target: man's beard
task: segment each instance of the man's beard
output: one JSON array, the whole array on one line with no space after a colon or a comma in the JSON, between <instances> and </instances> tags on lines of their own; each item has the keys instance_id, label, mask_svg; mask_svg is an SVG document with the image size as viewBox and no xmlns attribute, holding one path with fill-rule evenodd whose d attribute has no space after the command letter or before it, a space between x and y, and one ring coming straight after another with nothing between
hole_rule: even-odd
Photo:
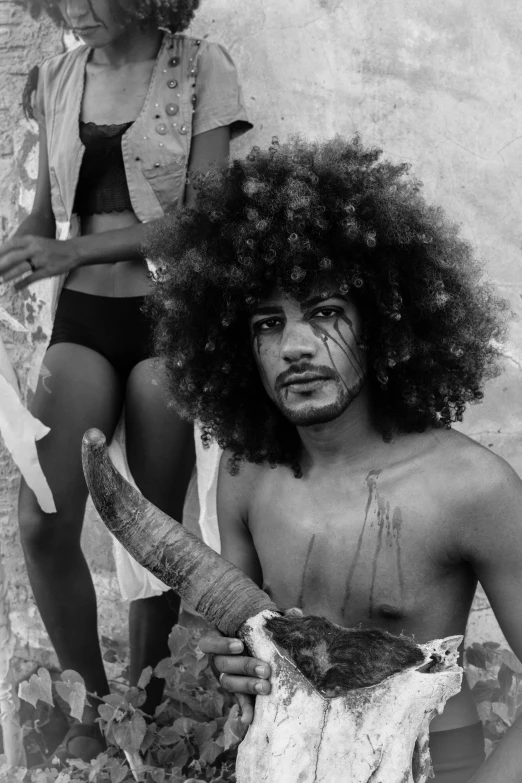
<instances>
[{"instance_id":1,"label":"man's beard","mask_svg":"<svg viewBox=\"0 0 522 783\"><path fill-rule=\"evenodd\" d=\"M338 382L339 389L339 393L336 399L329 403L322 405L315 403L311 401L309 406L296 410L288 406L286 401L282 396L280 392L277 393L277 405L281 413L292 425L304 427L328 423L335 420L344 413L360 392L364 384L364 378L359 378L355 384L350 387L347 387Z\"/></svg>"}]
</instances>

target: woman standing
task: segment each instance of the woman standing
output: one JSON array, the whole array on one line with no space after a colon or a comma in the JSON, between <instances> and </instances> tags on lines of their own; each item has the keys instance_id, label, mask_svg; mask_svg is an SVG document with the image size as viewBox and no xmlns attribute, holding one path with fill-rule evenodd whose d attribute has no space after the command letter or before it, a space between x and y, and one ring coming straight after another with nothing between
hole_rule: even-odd
<instances>
[{"instance_id":1,"label":"woman standing","mask_svg":"<svg viewBox=\"0 0 522 783\"><path fill-rule=\"evenodd\" d=\"M74 669L84 677L88 691L103 697L109 690L98 641L95 592L89 571L79 543L87 496L80 456L81 435L90 427L98 427L111 437L125 407L126 450L130 470L141 492L170 516L181 520L184 497L194 462L193 428L165 405L159 385L153 380L149 324L141 310L150 286L150 275L141 248L149 223L193 199L188 176L228 157L230 137L249 129L234 66L224 48L178 34L188 25L200 0L43 0L32 8L43 7L52 18L68 27L86 43L75 50L48 59L40 69L33 110L40 127L39 173L33 210L0 252L0 276L20 288L45 277L56 277L59 293L52 335L45 359L45 379L40 377L31 412L51 429L38 446L39 459L55 499L56 514L43 514L32 491L22 482L19 504L21 538L36 602L63 669ZM177 598L166 594L133 602L130 609L131 683L135 685L142 669L168 655L167 636L177 617ZM95 723L97 707L95 703L65 737L60 750L63 757L93 758L104 746ZM149 689L148 710L152 710L160 695Z\"/></svg>"}]
</instances>

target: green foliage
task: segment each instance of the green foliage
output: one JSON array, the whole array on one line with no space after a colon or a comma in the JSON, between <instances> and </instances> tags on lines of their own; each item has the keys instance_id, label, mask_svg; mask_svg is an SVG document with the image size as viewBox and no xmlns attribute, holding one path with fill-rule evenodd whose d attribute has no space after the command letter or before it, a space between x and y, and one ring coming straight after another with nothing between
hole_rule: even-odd
<instances>
[{"instance_id":1,"label":"green foliage","mask_svg":"<svg viewBox=\"0 0 522 783\"><path fill-rule=\"evenodd\" d=\"M0 783L125 783L139 779L145 783L197 783L204 781L215 783L235 783L234 769L237 746L246 731L239 719L239 711L234 699L220 688L210 667L210 659L196 648L200 632L176 625L169 638L170 656L159 663L153 672L150 667L143 672L137 687L123 689L117 682L117 691L105 697L99 708L99 722L107 740L108 750L89 763L78 760L69 761L65 767L29 770L8 768L4 757L0 756ZM48 671L42 668L19 687L19 696L34 706L40 701L50 705L58 697L68 704L73 717L80 719L87 696L82 679L74 672L65 672L53 683ZM140 710L146 699L145 688L153 676L165 679L165 697L152 719ZM114 662L118 656L113 651L109 656Z\"/></svg>"},{"instance_id":2,"label":"green foliage","mask_svg":"<svg viewBox=\"0 0 522 783\"><path fill-rule=\"evenodd\" d=\"M235 783L234 769L237 746L245 732L236 703L231 696L220 688L210 667L210 660L196 648L200 632L176 625L169 638L170 656L159 663L153 672L150 667L143 672L137 687L129 688L115 680L115 692L105 698L99 709L99 721L107 739L108 749L89 764L79 760L69 761L65 768L29 769L7 767L6 758L0 755L0 783L131 783L138 779L144 783ZM512 652L493 642L486 642L482 645L475 643L465 650L467 676L485 731L488 754L522 711L522 665ZM34 706L41 703L47 713L57 698L67 703L73 717L80 718L87 696L82 678L69 670L53 680L46 669L41 668L19 687L19 696ZM145 688L153 676L165 679L165 695L153 718L147 717L141 709L146 699ZM111 650L103 657L115 663L122 659L116 650Z\"/></svg>"},{"instance_id":3,"label":"green foliage","mask_svg":"<svg viewBox=\"0 0 522 783\"><path fill-rule=\"evenodd\" d=\"M465 650L467 666L466 674L485 733L487 754L491 751L522 711L522 664L510 650L504 649L497 642L486 642L482 645L475 643Z\"/></svg>"}]
</instances>

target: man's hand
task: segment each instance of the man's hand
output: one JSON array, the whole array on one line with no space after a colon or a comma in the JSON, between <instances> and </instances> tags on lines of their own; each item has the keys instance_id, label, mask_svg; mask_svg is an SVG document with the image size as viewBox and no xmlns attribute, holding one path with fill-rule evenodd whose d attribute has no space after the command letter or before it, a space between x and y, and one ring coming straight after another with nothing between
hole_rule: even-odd
<instances>
[{"instance_id":1,"label":"man's hand","mask_svg":"<svg viewBox=\"0 0 522 783\"><path fill-rule=\"evenodd\" d=\"M214 656L213 660L215 669L219 672L219 680L222 687L226 690L235 694L241 710L241 722L248 725L253 721L254 695L266 695L270 693L270 684L268 680L271 674L270 666L264 662L243 654L244 646L240 640L221 636L216 633L209 633L200 640L199 645L202 652Z\"/></svg>"},{"instance_id":2,"label":"man's hand","mask_svg":"<svg viewBox=\"0 0 522 783\"><path fill-rule=\"evenodd\" d=\"M0 282L5 283L16 279L15 287L19 290L38 280L68 272L79 264L79 257L74 243L70 241L61 241L44 237L31 235L19 235L6 242L0 249Z\"/></svg>"}]
</instances>

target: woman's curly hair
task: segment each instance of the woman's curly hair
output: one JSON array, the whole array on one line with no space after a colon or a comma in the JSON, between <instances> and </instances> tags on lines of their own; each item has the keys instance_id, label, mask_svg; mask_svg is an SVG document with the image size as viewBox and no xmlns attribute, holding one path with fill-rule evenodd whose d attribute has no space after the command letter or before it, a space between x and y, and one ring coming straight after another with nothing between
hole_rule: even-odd
<instances>
[{"instance_id":1,"label":"woman's curly hair","mask_svg":"<svg viewBox=\"0 0 522 783\"><path fill-rule=\"evenodd\" d=\"M126 21L142 24L153 24L159 28L168 30L172 32L180 32L186 29L192 20L195 12L199 5L200 0L111 0L111 5L121 16ZM66 25L57 0L16 0L20 4L27 8L33 18L38 18L43 11L57 24L61 26ZM92 5L92 0L87 0L95 16L95 12Z\"/></svg>"},{"instance_id":2,"label":"woman's curly hair","mask_svg":"<svg viewBox=\"0 0 522 783\"><path fill-rule=\"evenodd\" d=\"M281 146L275 138L267 151L254 147L247 158L199 179L196 203L153 231L146 250L159 266L159 278L149 306L156 323L156 350L166 360L169 395L182 414L202 424L204 440L214 439L233 454L231 470L243 459L256 463L287 464L299 471L299 441L295 427L287 422L265 392L252 353L247 322L249 308L269 295L275 285L297 298L332 282L343 293L350 292L363 317L369 372L379 425L385 439L395 431L419 431L460 421L467 404L482 398L483 381L498 374L499 344L504 335L508 306L482 278L481 265L439 208L427 205L420 194L421 184L408 174L408 166L381 160L381 151L363 147L359 139L309 143L298 137Z\"/></svg>"}]
</instances>

